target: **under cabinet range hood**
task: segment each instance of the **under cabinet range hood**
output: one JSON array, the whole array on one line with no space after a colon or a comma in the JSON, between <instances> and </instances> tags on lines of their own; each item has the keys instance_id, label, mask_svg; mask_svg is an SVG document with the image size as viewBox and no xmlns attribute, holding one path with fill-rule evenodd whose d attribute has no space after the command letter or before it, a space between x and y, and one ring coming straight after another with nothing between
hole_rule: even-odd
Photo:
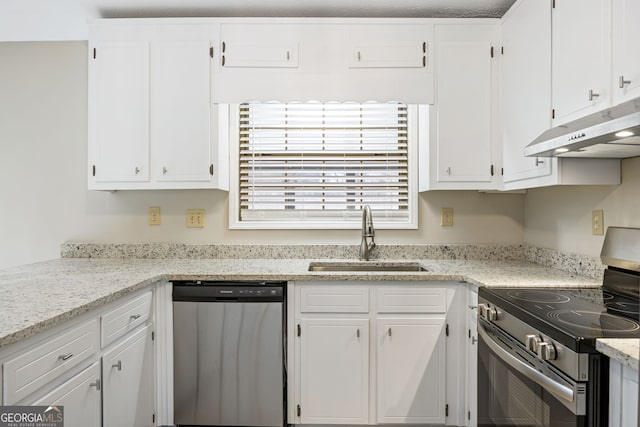
<instances>
[{"instance_id":1,"label":"under cabinet range hood","mask_svg":"<svg viewBox=\"0 0 640 427\"><path fill-rule=\"evenodd\" d=\"M640 156L640 97L639 97L610 108L548 130L543 133L525 148L524 152L525 156L534 157L553 157L592 158L626 158Z\"/></svg>"}]
</instances>

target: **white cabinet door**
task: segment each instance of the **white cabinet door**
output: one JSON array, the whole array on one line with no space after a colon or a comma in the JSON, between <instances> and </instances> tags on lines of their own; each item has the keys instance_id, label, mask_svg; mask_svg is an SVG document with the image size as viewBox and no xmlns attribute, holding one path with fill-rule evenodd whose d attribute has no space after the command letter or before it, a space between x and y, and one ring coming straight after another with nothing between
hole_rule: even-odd
<instances>
[{"instance_id":1,"label":"white cabinet door","mask_svg":"<svg viewBox=\"0 0 640 427\"><path fill-rule=\"evenodd\" d=\"M638 415L639 381L639 376L637 371L612 359L610 363L609 400L609 427L616 427L635 426L638 420Z\"/></svg>"},{"instance_id":2,"label":"white cabinet door","mask_svg":"<svg viewBox=\"0 0 640 427\"><path fill-rule=\"evenodd\" d=\"M64 407L64 425L67 427L99 427L102 425L101 412L101 397L100 362L95 362L89 367L61 385L43 397L32 403L32 405L55 405Z\"/></svg>"},{"instance_id":3,"label":"white cabinet door","mask_svg":"<svg viewBox=\"0 0 640 427\"><path fill-rule=\"evenodd\" d=\"M422 25L391 25L383 26L361 25L350 26L349 49L349 68L424 68L430 65L428 55L432 47L427 33Z\"/></svg>"},{"instance_id":4,"label":"white cabinet door","mask_svg":"<svg viewBox=\"0 0 640 427\"><path fill-rule=\"evenodd\" d=\"M154 398L153 377L153 361L151 341L151 326L147 326L130 335L104 354L102 363L103 393L103 426L108 427L150 427L154 426L153 417L153 402Z\"/></svg>"},{"instance_id":5,"label":"white cabinet door","mask_svg":"<svg viewBox=\"0 0 640 427\"><path fill-rule=\"evenodd\" d=\"M498 27L490 25L437 25L436 30L436 102L430 113L430 133L428 169L429 181L428 189L498 189L500 167L496 162L500 136L497 125L499 68L493 63L498 60L497 54L492 56L493 46L497 45Z\"/></svg>"},{"instance_id":6,"label":"white cabinet door","mask_svg":"<svg viewBox=\"0 0 640 427\"><path fill-rule=\"evenodd\" d=\"M102 183L115 182L137 182L149 180L149 43L145 41L103 41L91 45L89 64L89 134L90 182Z\"/></svg>"},{"instance_id":7,"label":"white cabinet door","mask_svg":"<svg viewBox=\"0 0 640 427\"><path fill-rule=\"evenodd\" d=\"M502 24L502 39L504 49L502 55L502 100L504 185L518 186L518 181L545 176L552 174L552 164L557 163L557 159L524 157L524 148L542 133L551 127L551 0L524 0L514 6Z\"/></svg>"},{"instance_id":8,"label":"white cabinet door","mask_svg":"<svg viewBox=\"0 0 640 427\"><path fill-rule=\"evenodd\" d=\"M152 43L151 82L151 126L153 177L158 181L207 181L211 180L210 168L212 164L211 158L210 119L210 41L158 41Z\"/></svg>"},{"instance_id":9,"label":"white cabinet door","mask_svg":"<svg viewBox=\"0 0 640 427\"><path fill-rule=\"evenodd\" d=\"M611 101L610 66L611 62L610 33L610 0L556 0L552 16L552 29L553 107L555 112L554 127L609 106Z\"/></svg>"},{"instance_id":10,"label":"white cabinet door","mask_svg":"<svg viewBox=\"0 0 640 427\"><path fill-rule=\"evenodd\" d=\"M445 420L445 402L446 392L445 387L446 375L444 317L432 317L428 318L407 318L379 319L377 324L378 340L378 380L377 419L378 423L404 423L443 424Z\"/></svg>"},{"instance_id":11,"label":"white cabinet door","mask_svg":"<svg viewBox=\"0 0 640 427\"><path fill-rule=\"evenodd\" d=\"M369 409L369 327L367 319L302 319L300 324L301 328L300 345L300 419L302 423L315 424L367 424Z\"/></svg>"},{"instance_id":12,"label":"white cabinet door","mask_svg":"<svg viewBox=\"0 0 640 427\"><path fill-rule=\"evenodd\" d=\"M466 346L467 353L466 368L466 395L467 425L474 426L477 421L477 354L478 350L477 339L477 316L478 294L477 288L473 288L468 290L469 295L466 314L467 314L467 324L468 332Z\"/></svg>"},{"instance_id":13,"label":"white cabinet door","mask_svg":"<svg viewBox=\"0 0 640 427\"><path fill-rule=\"evenodd\" d=\"M640 55L638 51L640 43L640 26L638 22L640 15L640 2L636 0L612 0L612 12L613 32L612 36L613 94L613 103L616 104L640 96Z\"/></svg>"}]
</instances>

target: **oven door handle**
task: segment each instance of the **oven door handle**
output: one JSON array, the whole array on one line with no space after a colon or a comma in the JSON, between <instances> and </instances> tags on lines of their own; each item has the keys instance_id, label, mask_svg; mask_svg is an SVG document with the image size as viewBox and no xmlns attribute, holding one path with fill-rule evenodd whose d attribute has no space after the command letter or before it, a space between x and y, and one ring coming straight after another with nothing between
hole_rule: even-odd
<instances>
[{"instance_id":1,"label":"oven door handle","mask_svg":"<svg viewBox=\"0 0 640 427\"><path fill-rule=\"evenodd\" d=\"M489 334L485 331L483 326L479 324L478 332L481 337L489 348L506 363L511 367L539 385L555 396L564 400L570 403L574 403L574 390L549 378L527 364L516 358L494 341Z\"/></svg>"}]
</instances>

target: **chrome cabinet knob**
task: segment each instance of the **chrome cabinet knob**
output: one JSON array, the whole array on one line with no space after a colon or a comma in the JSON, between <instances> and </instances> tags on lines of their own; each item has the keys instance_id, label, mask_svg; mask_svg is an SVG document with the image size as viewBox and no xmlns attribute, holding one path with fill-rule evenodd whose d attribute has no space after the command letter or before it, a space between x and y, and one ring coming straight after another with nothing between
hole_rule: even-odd
<instances>
[{"instance_id":1,"label":"chrome cabinet knob","mask_svg":"<svg viewBox=\"0 0 640 427\"><path fill-rule=\"evenodd\" d=\"M557 353L555 347L552 343L544 342L540 342L538 345L538 357L543 360L555 360L557 357Z\"/></svg>"}]
</instances>

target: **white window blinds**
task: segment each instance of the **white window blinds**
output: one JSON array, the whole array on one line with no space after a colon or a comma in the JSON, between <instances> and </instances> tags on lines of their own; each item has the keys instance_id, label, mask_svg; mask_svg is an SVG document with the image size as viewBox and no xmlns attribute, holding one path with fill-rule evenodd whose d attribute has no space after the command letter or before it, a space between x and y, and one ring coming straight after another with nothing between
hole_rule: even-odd
<instances>
[{"instance_id":1,"label":"white window blinds","mask_svg":"<svg viewBox=\"0 0 640 427\"><path fill-rule=\"evenodd\" d=\"M239 106L239 221L265 221L301 219L310 220L335 220L359 216L363 205L370 205L376 216L399 222L407 221L409 216L408 141L407 118L407 106L399 103L246 103Z\"/></svg>"}]
</instances>

